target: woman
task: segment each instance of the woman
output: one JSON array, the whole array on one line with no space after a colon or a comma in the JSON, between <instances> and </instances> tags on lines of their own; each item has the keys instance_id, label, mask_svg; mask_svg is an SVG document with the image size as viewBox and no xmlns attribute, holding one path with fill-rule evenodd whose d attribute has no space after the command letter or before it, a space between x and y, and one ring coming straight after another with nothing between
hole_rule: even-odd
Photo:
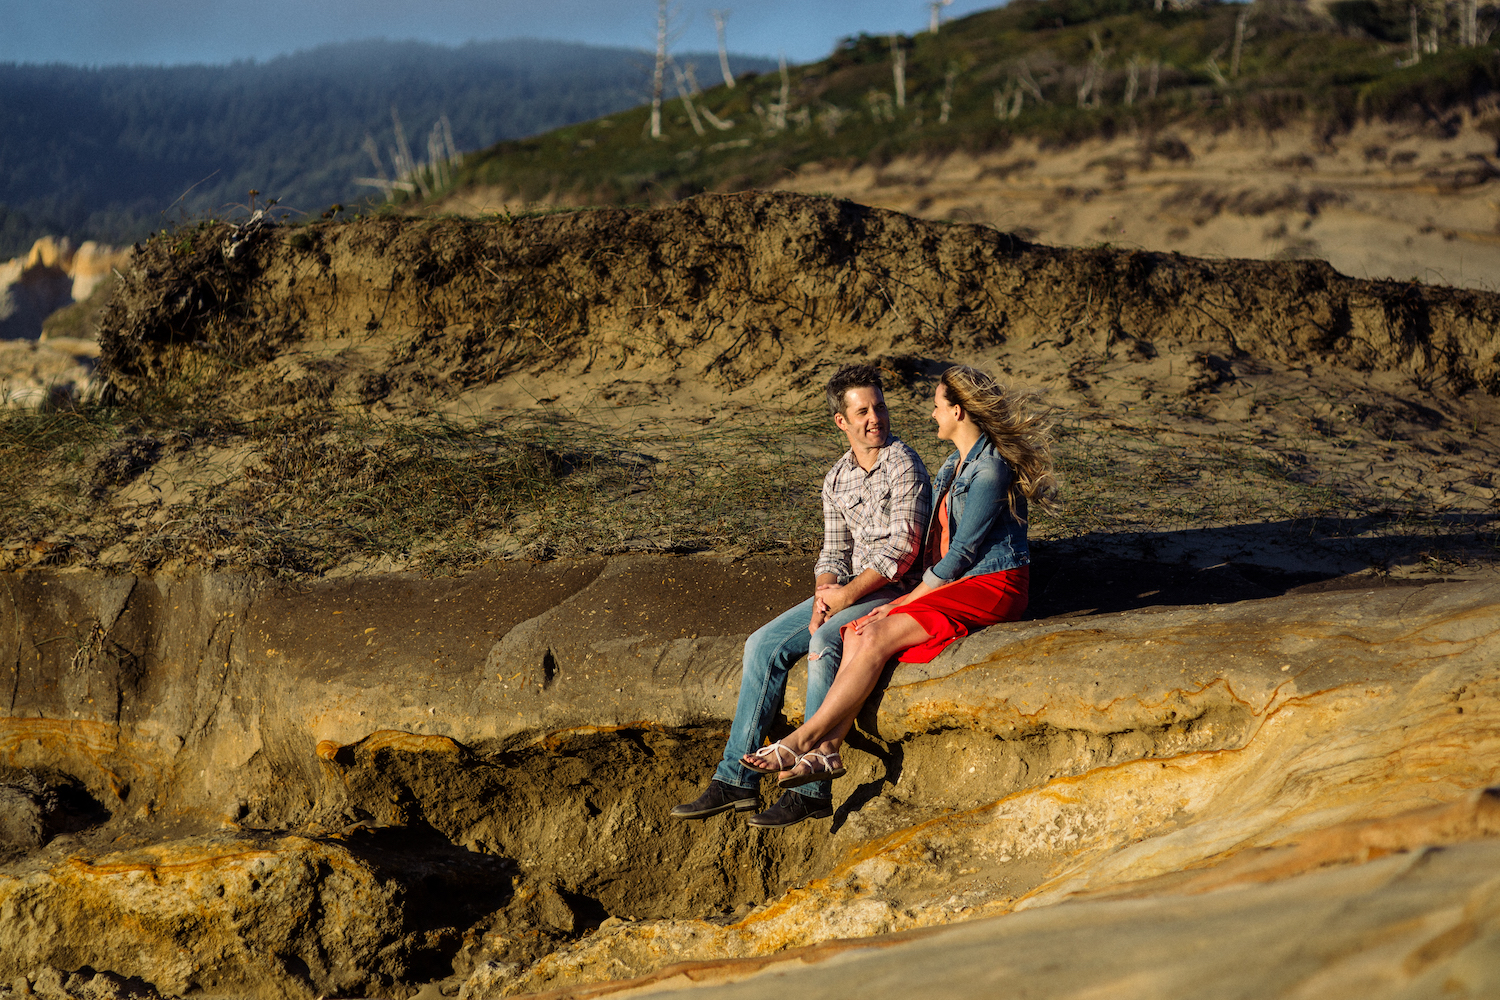
<instances>
[{"instance_id":1,"label":"woman","mask_svg":"<svg viewBox=\"0 0 1500 1000\"><path fill-rule=\"evenodd\" d=\"M837 676L818 710L790 735L741 759L748 768L779 773L783 789L840 776L846 773L838 749L890 658L900 652L902 662L927 663L956 638L997 622L1017 620L1026 609L1030 562L1026 532L1028 500L1045 504L1054 485L1046 424L1031 407L1034 396L1009 392L986 373L960 365L943 372L936 390L933 416L939 437L957 446L932 482L935 501L927 530L922 583L908 593L845 627L845 651Z\"/></svg>"}]
</instances>

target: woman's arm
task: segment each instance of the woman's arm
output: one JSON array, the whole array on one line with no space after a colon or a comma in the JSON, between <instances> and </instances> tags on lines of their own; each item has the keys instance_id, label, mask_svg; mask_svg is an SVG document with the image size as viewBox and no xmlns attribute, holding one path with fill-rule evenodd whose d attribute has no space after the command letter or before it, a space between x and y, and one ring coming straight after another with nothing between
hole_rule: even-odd
<instances>
[{"instance_id":1,"label":"woman's arm","mask_svg":"<svg viewBox=\"0 0 1500 1000\"><path fill-rule=\"evenodd\" d=\"M893 608L902 606L927 595L942 587L932 587L923 580L909 592L883 606L887 608Z\"/></svg>"},{"instance_id":2,"label":"woman's arm","mask_svg":"<svg viewBox=\"0 0 1500 1000\"><path fill-rule=\"evenodd\" d=\"M967 489L967 496L959 523L953 525L947 553L923 575L923 583L934 589L944 584L954 582L977 563L982 554L981 546L996 521L1007 514L1007 496L1011 481L1011 472L1004 460L997 455L978 468Z\"/></svg>"},{"instance_id":3,"label":"woman's arm","mask_svg":"<svg viewBox=\"0 0 1500 1000\"><path fill-rule=\"evenodd\" d=\"M934 587L924 581L917 585L913 590L873 610L866 615L852 623L855 634L860 633L866 625L884 619L895 609L912 602L949 585L952 581Z\"/></svg>"}]
</instances>

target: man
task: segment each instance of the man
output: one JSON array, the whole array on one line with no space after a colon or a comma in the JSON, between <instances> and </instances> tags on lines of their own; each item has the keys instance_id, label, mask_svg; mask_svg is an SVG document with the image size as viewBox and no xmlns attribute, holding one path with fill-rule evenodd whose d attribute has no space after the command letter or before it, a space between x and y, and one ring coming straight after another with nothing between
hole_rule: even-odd
<instances>
[{"instance_id":1,"label":"man","mask_svg":"<svg viewBox=\"0 0 1500 1000\"><path fill-rule=\"evenodd\" d=\"M828 384L827 397L832 418L851 446L824 478L822 497L825 539L815 569L815 594L752 634L746 643L736 712L723 757L706 791L697 800L673 808L673 818L700 819L732 809L745 813L757 808L760 773L744 766L739 758L761 747L765 733L780 712L790 668L804 655L808 656L806 712L809 717L821 703L836 675L842 650L841 627L901 595L920 579L919 552L931 504L931 489L927 471L917 454L889 432L889 416L877 367L865 364L840 367ZM825 780L785 792L776 804L748 820L755 827L778 828L832 815L831 783Z\"/></svg>"}]
</instances>

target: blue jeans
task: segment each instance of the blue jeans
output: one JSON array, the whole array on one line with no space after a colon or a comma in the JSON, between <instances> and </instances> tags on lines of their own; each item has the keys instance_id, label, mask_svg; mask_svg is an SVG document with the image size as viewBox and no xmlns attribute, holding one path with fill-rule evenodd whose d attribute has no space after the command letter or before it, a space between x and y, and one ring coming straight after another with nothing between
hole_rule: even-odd
<instances>
[{"instance_id":1,"label":"blue jeans","mask_svg":"<svg viewBox=\"0 0 1500 1000\"><path fill-rule=\"evenodd\" d=\"M721 783L742 788L756 788L764 775L742 765L739 758L760 748L767 730L781 710L789 671L803 655L809 656L805 716L810 718L823 701L838 671L843 648L840 627L899 597L902 591L890 585L870 594L857 603L831 617L812 635L809 631L814 598L793 607L751 635L745 645L742 674L736 710L727 744L714 776ZM800 792L815 798L832 799L831 782L823 781L800 787Z\"/></svg>"}]
</instances>

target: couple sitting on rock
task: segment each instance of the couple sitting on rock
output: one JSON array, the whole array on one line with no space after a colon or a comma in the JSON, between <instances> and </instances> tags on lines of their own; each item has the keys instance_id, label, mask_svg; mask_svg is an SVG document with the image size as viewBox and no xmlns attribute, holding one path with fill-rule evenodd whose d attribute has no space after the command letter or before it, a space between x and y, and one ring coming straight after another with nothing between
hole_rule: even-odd
<instances>
[{"instance_id":1,"label":"couple sitting on rock","mask_svg":"<svg viewBox=\"0 0 1500 1000\"><path fill-rule=\"evenodd\" d=\"M1026 522L1027 499L1040 499L1052 486L1045 428L1025 396L1009 392L983 372L963 366L949 368L938 380L933 415L939 436L957 446L931 484L921 459L892 433L878 369L870 365L848 365L838 370L826 388L830 411L851 446L825 477L822 492L824 535L813 596L753 633L746 643L737 707L724 755L706 791L697 800L673 808L673 818L700 819L732 809L746 813L757 809L759 780L773 774L784 793L774 805L748 820L754 827L777 828L832 815L831 779L844 775L840 746L890 658L899 653L902 662L927 663L953 640L993 623L1018 620L1027 605L1029 568ZM780 711L790 668L805 654L808 659L805 722L781 741L760 745Z\"/></svg>"}]
</instances>

